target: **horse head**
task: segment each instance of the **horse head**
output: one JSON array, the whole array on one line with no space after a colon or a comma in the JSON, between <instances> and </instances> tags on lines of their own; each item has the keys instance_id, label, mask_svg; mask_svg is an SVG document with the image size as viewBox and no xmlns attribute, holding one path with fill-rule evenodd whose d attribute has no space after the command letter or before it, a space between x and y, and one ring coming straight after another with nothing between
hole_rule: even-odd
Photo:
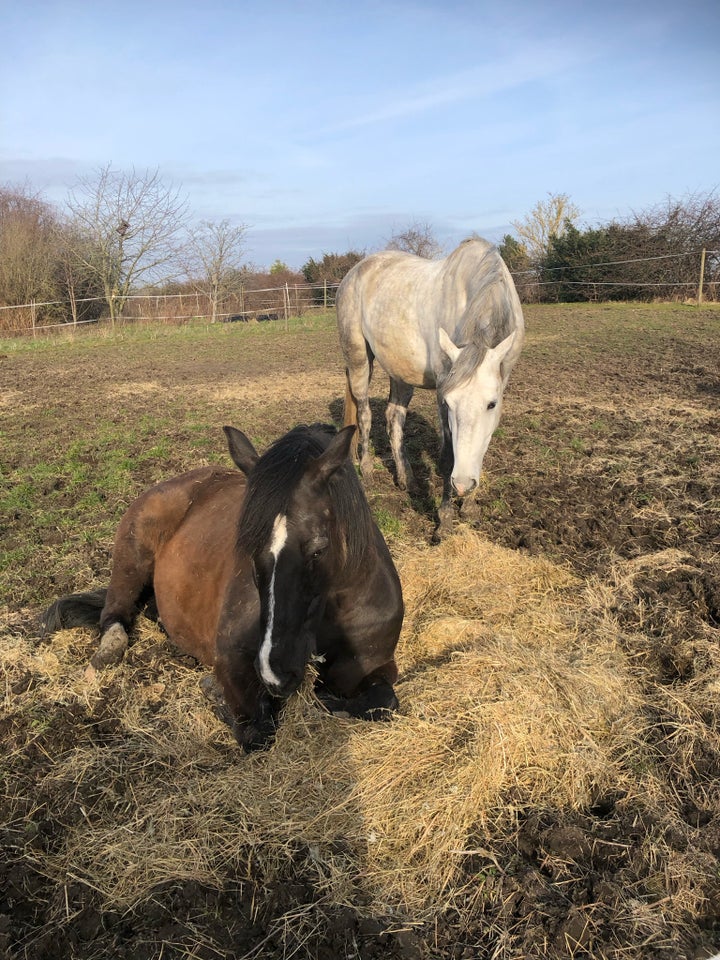
<instances>
[{"instance_id":1,"label":"horse head","mask_svg":"<svg viewBox=\"0 0 720 960\"><path fill-rule=\"evenodd\" d=\"M355 427L349 427L332 436L326 429L297 428L278 441L260 458L245 434L233 428L225 427L231 454L236 464L248 476L248 489L239 527L239 545L251 556L260 602L260 639L255 664L257 673L268 692L277 697L287 698L301 686L307 664L316 651L316 633L323 616L329 583L342 562L342 539L337 536L331 479L347 461Z\"/></svg>"},{"instance_id":2,"label":"horse head","mask_svg":"<svg viewBox=\"0 0 720 960\"><path fill-rule=\"evenodd\" d=\"M500 418L503 393L506 380L501 364L514 345L516 333L511 334L494 347L489 348L475 343L462 347L456 345L441 327L438 332L440 347L452 365L439 386L439 399L446 409L452 441L454 463L451 478L453 490L460 497L464 497L477 486L482 470L483 459Z\"/></svg>"}]
</instances>

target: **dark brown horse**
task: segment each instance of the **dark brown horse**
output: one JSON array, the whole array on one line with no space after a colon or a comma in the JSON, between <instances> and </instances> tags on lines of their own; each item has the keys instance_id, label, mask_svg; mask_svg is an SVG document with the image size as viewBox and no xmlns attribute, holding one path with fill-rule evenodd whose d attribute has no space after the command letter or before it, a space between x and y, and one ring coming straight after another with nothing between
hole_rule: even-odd
<instances>
[{"instance_id":1,"label":"dark brown horse","mask_svg":"<svg viewBox=\"0 0 720 960\"><path fill-rule=\"evenodd\" d=\"M404 614L400 581L385 542L373 518L348 454L354 430L315 425L296 427L259 456L244 433L225 426L231 456L242 473L219 467L203 467L157 485L138 497L121 519L114 544L112 577L107 590L61 597L44 615L46 631L81 625L99 625L102 639L92 662L97 668L119 660L128 644L127 635L140 608L154 609L169 638L182 650L215 669L219 708L245 750L264 748L272 738L283 701L300 687L309 660L317 663L316 693L330 711L368 719L383 719L398 706L392 685L398 677L394 656Z\"/></svg>"}]
</instances>

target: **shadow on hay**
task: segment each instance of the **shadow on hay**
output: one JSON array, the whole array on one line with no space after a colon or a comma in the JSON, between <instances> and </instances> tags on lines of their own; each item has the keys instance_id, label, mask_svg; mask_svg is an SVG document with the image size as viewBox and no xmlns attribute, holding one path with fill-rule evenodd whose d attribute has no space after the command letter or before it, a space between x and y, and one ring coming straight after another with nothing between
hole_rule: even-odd
<instances>
[{"instance_id":1,"label":"shadow on hay","mask_svg":"<svg viewBox=\"0 0 720 960\"><path fill-rule=\"evenodd\" d=\"M404 435L405 446L415 474L416 488L408 496L413 508L420 516L435 521L436 516L434 480L439 474L439 441L437 427L421 414L410 409L407 414ZM372 413L371 440L376 459L381 461L384 474L392 478L393 483L397 484L397 476L385 422L386 399L372 398L370 404ZM328 405L333 422L343 423L343 399L335 399Z\"/></svg>"},{"instance_id":2,"label":"shadow on hay","mask_svg":"<svg viewBox=\"0 0 720 960\"><path fill-rule=\"evenodd\" d=\"M417 660L413 664L404 666L398 690L402 691L402 685L419 678L431 676L433 672L450 664L459 656L475 652L481 652L486 645L488 639L486 635L475 636L471 635L463 639L458 638L434 655L424 654L422 660Z\"/></svg>"},{"instance_id":3,"label":"shadow on hay","mask_svg":"<svg viewBox=\"0 0 720 960\"><path fill-rule=\"evenodd\" d=\"M59 960L67 957L157 960L157 956L316 957L325 960L342 956L410 958L418 955L393 918L368 914L373 895L364 885L362 866L369 848L361 805L353 796L355 781L348 742L366 724L329 717L307 687L289 702L278 744L265 755L240 756L224 726L218 724L196 685L203 673L188 656L179 659L154 625L141 623L144 636L136 637L127 658L102 687L83 696L61 695L48 678L41 678L32 656L17 668L37 674L37 685L18 683L15 708L2 730L14 755L12 779L2 809L0 895L0 955L25 960ZM65 673L84 666L93 637L72 630L60 655ZM27 723L28 698L32 697L32 713L44 716L42 728ZM343 839L342 822L352 825L352 838ZM29 636L37 652L47 648Z\"/></svg>"}]
</instances>

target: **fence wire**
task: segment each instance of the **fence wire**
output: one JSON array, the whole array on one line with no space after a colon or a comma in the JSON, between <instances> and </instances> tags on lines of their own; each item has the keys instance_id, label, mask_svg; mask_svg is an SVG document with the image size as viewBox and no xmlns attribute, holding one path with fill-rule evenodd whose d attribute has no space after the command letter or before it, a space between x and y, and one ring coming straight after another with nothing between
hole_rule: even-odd
<instances>
[{"instance_id":1,"label":"fence wire","mask_svg":"<svg viewBox=\"0 0 720 960\"><path fill-rule=\"evenodd\" d=\"M222 304L222 309L213 309L209 298L199 292L133 294L123 298L123 302L147 306L130 314L123 312L118 322L127 323L151 322L182 323L193 321L235 322L287 319L310 310L333 306L338 282L245 289ZM713 274L703 281L699 272L697 280L665 279L645 280L627 276L573 279L544 279L550 273L572 276L602 268L649 264L659 261L699 258L699 251L695 250L630 259L620 259L509 272L518 284L522 300L540 299L539 288L588 288L591 294L598 288L614 288L627 291L656 289L668 297L703 291L708 299L718 299L717 260L720 250L705 250L705 262ZM16 305L0 305L0 328L9 333L23 333L64 329L110 321L102 314L108 303L100 296L69 300L38 301ZM74 315L75 319L39 323L40 315L54 308ZM94 304L97 308L91 318L78 318L77 307L87 310ZM187 312L188 301L196 308ZM170 308L177 301L180 310ZM12 322L16 315L21 323Z\"/></svg>"}]
</instances>

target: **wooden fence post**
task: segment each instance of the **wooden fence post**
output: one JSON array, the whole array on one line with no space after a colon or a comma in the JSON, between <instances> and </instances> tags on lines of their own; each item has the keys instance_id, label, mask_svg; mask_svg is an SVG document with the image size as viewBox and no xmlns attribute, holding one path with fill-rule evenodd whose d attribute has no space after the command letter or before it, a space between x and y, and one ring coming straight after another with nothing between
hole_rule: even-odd
<instances>
[{"instance_id":1,"label":"wooden fence post","mask_svg":"<svg viewBox=\"0 0 720 960\"><path fill-rule=\"evenodd\" d=\"M702 305L703 295L703 288L705 267L706 255L706 249L703 247L701 254L700 277L699 282L697 299L698 301L698 305Z\"/></svg>"}]
</instances>

